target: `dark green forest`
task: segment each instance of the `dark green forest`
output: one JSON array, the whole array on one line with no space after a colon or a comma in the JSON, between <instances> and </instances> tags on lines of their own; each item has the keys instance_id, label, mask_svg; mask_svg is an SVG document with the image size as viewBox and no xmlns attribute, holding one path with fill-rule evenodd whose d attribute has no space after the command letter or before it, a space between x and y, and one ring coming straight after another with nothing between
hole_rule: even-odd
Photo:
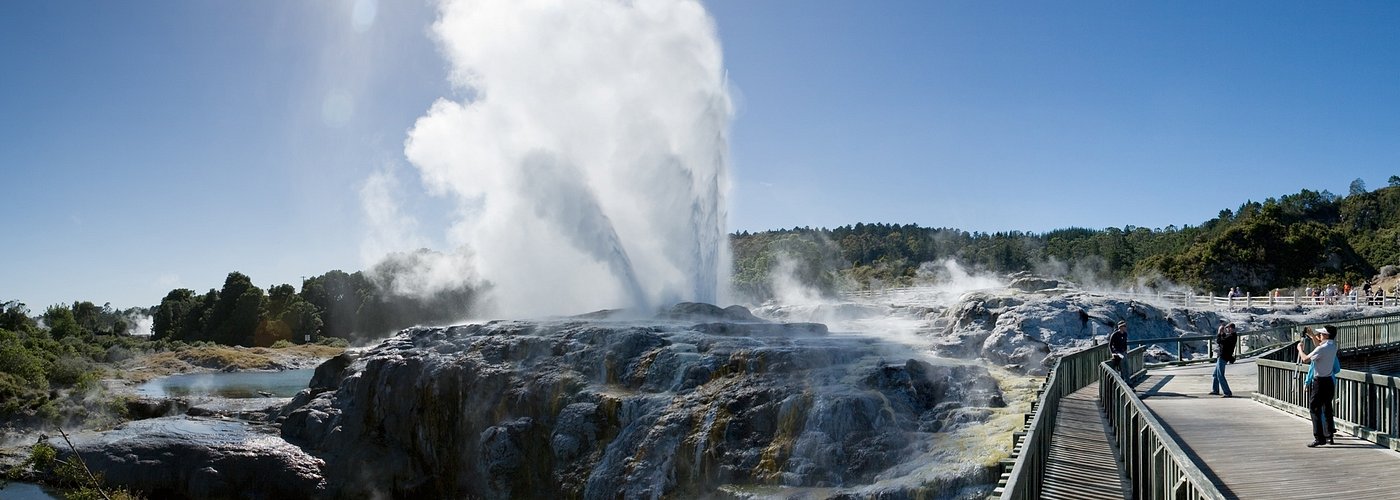
<instances>
[{"instance_id":1,"label":"dark green forest","mask_svg":"<svg viewBox=\"0 0 1400 500\"><path fill-rule=\"evenodd\" d=\"M173 289L150 311L153 317L152 336L154 340L205 341L228 345L268 346L280 341L295 343L317 342L325 338L338 338L353 342L378 338L408 326L449 322L463 318L472 310L479 291L466 286L445 289L430 296L393 294L394 280L404 272L417 266L417 261L433 253L427 249L411 254L395 254L367 272L348 273L338 270L304 279L299 290L289 284L276 285L264 290L256 286L249 277L238 272L229 273L222 287L201 294L189 289Z\"/></svg>"},{"instance_id":2,"label":"dark green forest","mask_svg":"<svg viewBox=\"0 0 1400 500\"><path fill-rule=\"evenodd\" d=\"M1219 293L1233 286L1257 295L1274 290L1338 283L1359 283L1400 265L1400 177L1392 176L1387 187L1369 192L1360 180L1354 181L1347 196L1303 189L1299 193L1245 203L1197 226L1149 228L1131 226L1101 229L1069 228L1042 233L1006 232L989 233L893 224L858 224L829 229L798 228L732 235L735 289L755 301L772 297L773 274L780 264L796 281L825 292L911 285L925 278L920 266L949 259L978 270L997 273L1028 271L1113 284L1147 287L1182 286Z\"/></svg>"}]
</instances>

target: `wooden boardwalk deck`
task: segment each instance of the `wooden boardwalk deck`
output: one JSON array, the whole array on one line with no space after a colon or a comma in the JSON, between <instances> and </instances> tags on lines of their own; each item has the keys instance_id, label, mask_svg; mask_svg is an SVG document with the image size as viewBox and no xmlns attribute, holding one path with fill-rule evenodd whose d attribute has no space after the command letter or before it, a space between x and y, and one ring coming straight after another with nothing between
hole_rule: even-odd
<instances>
[{"instance_id":1,"label":"wooden boardwalk deck","mask_svg":"<svg viewBox=\"0 0 1400 500\"><path fill-rule=\"evenodd\" d=\"M1291 499L1341 498L1352 499L1400 499L1400 454L1339 432L1334 446L1309 448L1305 445L1312 440L1311 423L1307 420L1254 401L1250 397L1257 385L1254 364L1246 359L1227 368L1227 377L1236 398L1224 398L1209 395L1214 364L1151 370L1146 380L1137 385L1139 394L1181 446L1203 469L1221 491L1232 498Z\"/></svg>"},{"instance_id":2,"label":"wooden boardwalk deck","mask_svg":"<svg viewBox=\"0 0 1400 500\"><path fill-rule=\"evenodd\" d=\"M1104 419L1098 404L1098 384L1094 383L1061 399L1046 467L1042 497L1047 499L1126 499L1126 482L1109 440Z\"/></svg>"}]
</instances>

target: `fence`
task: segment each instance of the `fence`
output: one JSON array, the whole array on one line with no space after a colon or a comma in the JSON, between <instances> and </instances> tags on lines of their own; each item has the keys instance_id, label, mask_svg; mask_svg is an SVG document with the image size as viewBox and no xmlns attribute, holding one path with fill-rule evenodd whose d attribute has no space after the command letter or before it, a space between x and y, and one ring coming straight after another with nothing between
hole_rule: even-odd
<instances>
[{"instance_id":1,"label":"fence","mask_svg":"<svg viewBox=\"0 0 1400 500\"><path fill-rule=\"evenodd\" d=\"M1205 352L1208 357L1200 359L1213 359L1215 355L1215 335L1195 335L1191 336L1173 337L1128 340L1130 346L1173 345L1177 360L1185 362L1189 347L1200 346L1193 352ZM1291 340L1291 327L1280 327L1239 333L1239 344L1236 355L1243 357L1275 347L1279 344Z\"/></svg>"},{"instance_id":2,"label":"fence","mask_svg":"<svg viewBox=\"0 0 1400 500\"><path fill-rule=\"evenodd\" d=\"M1151 411L1144 405L1128 382L1123 380L1107 362L1098 366L1103 381L1099 387L1101 404L1113 433L1113 438L1120 454L1124 473L1130 482L1134 499L1222 499L1226 498L1178 445ZM1133 350L1140 361L1143 348Z\"/></svg>"},{"instance_id":3,"label":"fence","mask_svg":"<svg viewBox=\"0 0 1400 500\"><path fill-rule=\"evenodd\" d=\"M1245 356L1275 348L1281 344L1291 342L1299 337L1303 327L1318 327L1328 324L1338 327L1338 345L1343 354L1389 349L1400 342L1400 313L1358 319L1304 323L1239 333L1238 356ZM1204 352L1208 355L1200 360L1215 358L1215 335L1187 336L1128 340L1129 346L1145 346L1150 345L1173 346L1178 360L1185 360L1188 351Z\"/></svg>"},{"instance_id":4,"label":"fence","mask_svg":"<svg viewBox=\"0 0 1400 500\"><path fill-rule=\"evenodd\" d=\"M1365 306L1388 307L1400 306L1400 298L1392 295L1371 297L1345 295L1331 296L1275 295L1255 296L1248 294L1234 297L1224 296L1217 296L1212 293L1203 295L1187 292L1128 292L1110 294L1111 296L1180 307L1225 310L1249 308L1281 308L1358 307Z\"/></svg>"}]
</instances>

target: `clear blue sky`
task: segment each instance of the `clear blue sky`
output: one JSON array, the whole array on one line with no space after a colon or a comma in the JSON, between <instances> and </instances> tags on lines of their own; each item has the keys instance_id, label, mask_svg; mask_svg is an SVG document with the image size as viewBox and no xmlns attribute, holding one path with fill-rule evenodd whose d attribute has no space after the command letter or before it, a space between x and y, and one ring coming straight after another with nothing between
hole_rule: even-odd
<instances>
[{"instance_id":1,"label":"clear blue sky","mask_svg":"<svg viewBox=\"0 0 1400 500\"><path fill-rule=\"evenodd\" d=\"M1400 2L853 2L710 0L738 109L731 131L731 231L885 222L986 231L1199 224L1243 202L1313 189L1343 194L1356 177L1376 189L1400 167ZM329 1L252 2L167 0L142 2L0 2L0 161L5 237L0 243L0 300L21 300L36 312L51 304L84 299L120 307L154 305L170 288L218 288L229 271L242 271L263 288L336 269L362 270L366 224L358 190L375 171L399 172L406 209L430 229L444 220L445 203L423 194L402 153L406 132L439 96L453 97L443 61L427 32L435 13L428 3Z\"/></svg>"}]
</instances>

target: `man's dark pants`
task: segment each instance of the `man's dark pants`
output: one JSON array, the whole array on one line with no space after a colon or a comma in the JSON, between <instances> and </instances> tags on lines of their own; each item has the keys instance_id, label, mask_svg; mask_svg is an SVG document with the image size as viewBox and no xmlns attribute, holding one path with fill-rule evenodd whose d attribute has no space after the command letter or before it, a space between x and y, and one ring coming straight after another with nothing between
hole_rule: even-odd
<instances>
[{"instance_id":1,"label":"man's dark pants","mask_svg":"<svg viewBox=\"0 0 1400 500\"><path fill-rule=\"evenodd\" d=\"M1335 433L1335 424L1333 420L1334 411L1332 407L1332 401L1335 395L1335 379L1331 377L1315 377L1308 389L1308 401L1313 427L1313 432L1316 442L1326 441L1328 437Z\"/></svg>"}]
</instances>

